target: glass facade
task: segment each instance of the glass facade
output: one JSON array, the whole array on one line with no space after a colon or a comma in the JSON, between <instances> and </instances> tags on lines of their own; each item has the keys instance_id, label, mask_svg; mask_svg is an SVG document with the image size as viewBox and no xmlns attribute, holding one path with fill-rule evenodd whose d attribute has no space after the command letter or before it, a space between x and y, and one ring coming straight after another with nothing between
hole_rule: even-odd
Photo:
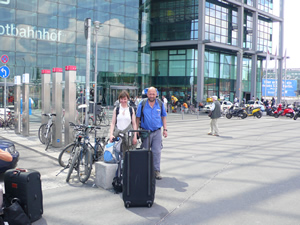
<instances>
[{"instance_id":1,"label":"glass facade","mask_svg":"<svg viewBox=\"0 0 300 225\"><path fill-rule=\"evenodd\" d=\"M172 46L172 41L187 41L198 40L198 0L152 0L151 21L151 43L160 42L159 48L153 48L151 52L151 77L153 85L162 88L163 93L169 97L175 92L183 102L185 101L184 96L191 94L196 95L197 83L197 44L188 44L181 46ZM227 48L208 46L205 47L204 70L204 98L215 95L233 100L236 92L237 68L237 54ZM205 21L202 21L204 26L204 39L210 42L223 44L227 46L238 47L238 8L226 1L218 0L207 0L205 3ZM272 20L259 14L258 18L257 33L257 44L256 49L263 52L272 51L272 44L273 24ZM244 50L249 50L253 49L253 13L245 9L244 16L241 20L243 28L243 37L242 41ZM252 69L252 60L251 55L245 54L242 61L242 73L241 77L242 95L250 96L251 89ZM258 9L272 14L273 0L259 0L258 5ZM263 58L258 58L257 65L256 86L261 88L261 68ZM243 0L248 5L253 6L253 0ZM261 89L256 89L257 96L261 96ZM168 44L164 48L162 43L168 41Z\"/></svg>"},{"instance_id":2,"label":"glass facade","mask_svg":"<svg viewBox=\"0 0 300 225\"><path fill-rule=\"evenodd\" d=\"M180 40L193 40L198 39L198 0L175 0L171 1L167 0L151 0L151 22L154 24L151 28L151 41L157 41Z\"/></svg>"},{"instance_id":3,"label":"glass facade","mask_svg":"<svg viewBox=\"0 0 300 225\"><path fill-rule=\"evenodd\" d=\"M148 1L132 0L87 0L83 1L71 0L12 0L7 4L0 4L0 39L1 43L0 48L1 55L6 54L10 59L7 65L10 69L10 77L6 80L12 83L14 75L20 75L25 72L30 74L31 90L31 98L40 99L39 92L34 92L34 86L40 86L41 74L41 69L63 68L68 65L75 65L77 69L77 77L79 87L84 85L86 72L86 41L84 33L84 20L89 17L92 21L100 21L101 26L98 32L98 41L97 82L103 96L104 103L109 104L111 100L110 85L135 85L141 92L142 86L142 76L149 76L150 71L149 33L149 24L148 26L150 7ZM95 34L93 24L91 30L92 35L91 40L91 84L94 80L95 56Z\"/></svg>"},{"instance_id":4,"label":"glass facade","mask_svg":"<svg viewBox=\"0 0 300 225\"><path fill-rule=\"evenodd\" d=\"M8 0L9 4L0 4L0 12L2 16L0 20L0 52L9 56L10 60L7 65L10 69L11 75L7 80L11 84L14 76L29 72L32 89L30 90L32 99L40 99L41 69L63 68L67 65L75 65L77 69L78 92L85 87L86 75L86 41L84 33L84 20L89 17L92 21L100 21L101 25L97 37L98 52L97 65L97 93L102 96L103 103L112 105L120 89L111 89L117 86L126 86L132 88L131 94L135 95L150 85L157 86L164 95L169 96L176 94L183 102L186 95L192 95L196 100L198 69L198 46L203 40L196 42L199 38L199 26L203 25L204 31L203 38L210 43L217 43L217 47L205 44L205 54L201 57L204 63L204 96L216 95L223 96L232 100L236 91L236 86L238 62L242 62L242 88L244 94L251 92L252 61L251 54L245 54L242 60L237 60L238 36L238 25L240 21L243 28L242 47L247 50L255 49L260 52L272 51L273 20L262 12L273 13L273 0L257 0L258 20L255 25L252 10L245 10L249 6L254 7L254 0L244 0L245 6L243 18L239 18L238 7L224 0L205 0L205 9L199 9L198 0L90 0L83 1L74 0ZM94 83L96 34L92 24L90 71L90 83ZM263 57L258 57L256 78L257 82L257 94L260 95L261 71ZM257 26L257 47L253 46L253 30ZM199 10L204 11L204 21L198 21ZM172 41L184 41L183 45L172 45ZM150 43L154 44L160 42L160 47L150 47ZM164 47L163 42L169 42Z\"/></svg>"}]
</instances>

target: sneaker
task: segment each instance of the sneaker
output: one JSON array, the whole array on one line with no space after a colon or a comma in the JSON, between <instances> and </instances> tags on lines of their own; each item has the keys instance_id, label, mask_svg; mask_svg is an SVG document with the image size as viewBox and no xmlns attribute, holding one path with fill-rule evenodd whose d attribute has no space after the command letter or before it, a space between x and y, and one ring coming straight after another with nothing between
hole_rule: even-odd
<instances>
[{"instance_id":1,"label":"sneaker","mask_svg":"<svg viewBox=\"0 0 300 225\"><path fill-rule=\"evenodd\" d=\"M208 135L212 135L211 131L210 133L209 131Z\"/></svg>"},{"instance_id":2,"label":"sneaker","mask_svg":"<svg viewBox=\"0 0 300 225\"><path fill-rule=\"evenodd\" d=\"M155 177L157 180L161 180L162 178L160 174L160 171L155 171Z\"/></svg>"}]
</instances>

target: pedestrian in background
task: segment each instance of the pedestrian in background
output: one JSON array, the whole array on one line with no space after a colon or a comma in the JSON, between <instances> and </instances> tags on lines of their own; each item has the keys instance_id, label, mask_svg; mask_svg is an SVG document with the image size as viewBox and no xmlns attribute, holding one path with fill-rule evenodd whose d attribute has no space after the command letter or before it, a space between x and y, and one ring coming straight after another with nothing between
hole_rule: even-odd
<instances>
[{"instance_id":1,"label":"pedestrian in background","mask_svg":"<svg viewBox=\"0 0 300 225\"><path fill-rule=\"evenodd\" d=\"M163 125L163 135L166 139L167 135L167 123L166 118L167 114L163 103L160 107L159 101L161 100L157 99L156 100L157 92L155 87L149 87L147 94L147 99L143 111L143 116L141 119L142 111L142 101L139 105L137 111L137 126L138 128L141 121L141 128L147 130L151 130L150 136L142 138L142 145L145 149L149 149L150 147L153 154L153 161L156 179L160 180L162 178L160 174L160 166L162 146L162 135L161 128ZM149 143L148 138L150 138L150 146L148 146Z\"/></svg>"},{"instance_id":2,"label":"pedestrian in background","mask_svg":"<svg viewBox=\"0 0 300 225\"><path fill-rule=\"evenodd\" d=\"M168 110L167 106L168 102L167 98L163 95L162 97L162 101L163 101L166 112Z\"/></svg>"},{"instance_id":3,"label":"pedestrian in background","mask_svg":"<svg viewBox=\"0 0 300 225\"><path fill-rule=\"evenodd\" d=\"M271 106L275 106L275 99L276 98L272 97L271 104Z\"/></svg>"},{"instance_id":4,"label":"pedestrian in background","mask_svg":"<svg viewBox=\"0 0 300 225\"><path fill-rule=\"evenodd\" d=\"M221 108L220 103L217 98L217 96L212 96L213 104L212 102L211 111L212 112L211 115L210 130L208 134L208 135L219 136L219 132L217 120L221 117Z\"/></svg>"}]
</instances>

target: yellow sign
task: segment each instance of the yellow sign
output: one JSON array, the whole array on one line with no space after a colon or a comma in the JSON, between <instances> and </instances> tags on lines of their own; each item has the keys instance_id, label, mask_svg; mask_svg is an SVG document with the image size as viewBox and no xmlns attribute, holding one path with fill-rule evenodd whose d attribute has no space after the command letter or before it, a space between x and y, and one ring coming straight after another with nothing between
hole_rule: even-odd
<instances>
[{"instance_id":1,"label":"yellow sign","mask_svg":"<svg viewBox=\"0 0 300 225\"><path fill-rule=\"evenodd\" d=\"M213 102L213 99L211 98L207 98L207 102Z\"/></svg>"}]
</instances>

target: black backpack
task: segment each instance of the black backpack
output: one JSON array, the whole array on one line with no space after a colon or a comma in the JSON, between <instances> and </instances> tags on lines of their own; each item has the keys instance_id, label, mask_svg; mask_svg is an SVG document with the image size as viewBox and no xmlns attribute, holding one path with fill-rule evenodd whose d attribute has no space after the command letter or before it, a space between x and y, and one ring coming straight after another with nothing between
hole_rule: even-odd
<instances>
[{"instance_id":1,"label":"black backpack","mask_svg":"<svg viewBox=\"0 0 300 225\"><path fill-rule=\"evenodd\" d=\"M116 172L116 176L113 179L112 185L115 193L116 194L122 193L123 189L122 184L122 176L121 165L122 161L121 159L118 163L118 168Z\"/></svg>"}]
</instances>

